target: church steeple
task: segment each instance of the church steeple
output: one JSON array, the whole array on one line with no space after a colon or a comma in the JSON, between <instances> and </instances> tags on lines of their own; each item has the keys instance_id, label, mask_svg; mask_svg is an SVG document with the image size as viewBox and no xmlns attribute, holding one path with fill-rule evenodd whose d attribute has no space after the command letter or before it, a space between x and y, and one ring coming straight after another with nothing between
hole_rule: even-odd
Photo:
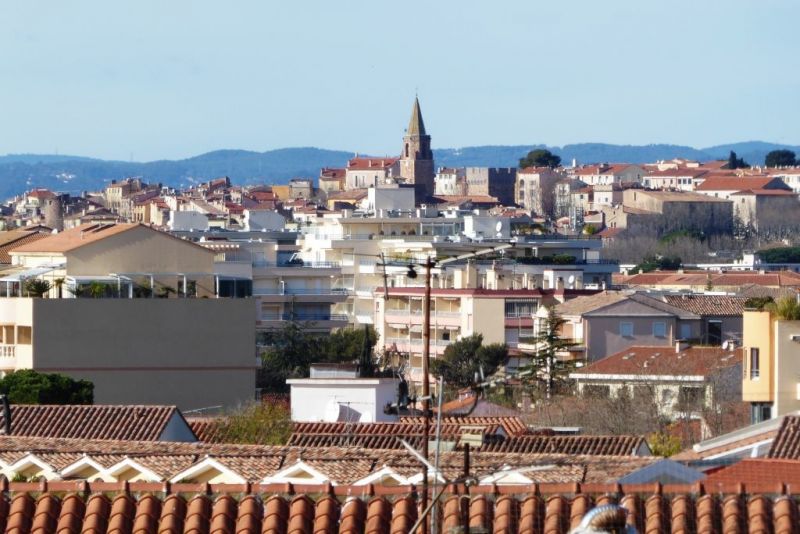
<instances>
[{"instance_id":1,"label":"church steeple","mask_svg":"<svg viewBox=\"0 0 800 534\"><path fill-rule=\"evenodd\" d=\"M418 98L415 97L413 108L407 131L403 139L403 146L400 164L400 175L406 184L414 184L417 191L418 202L422 201L428 196L432 195L434 191L434 163L431 148L431 138L426 131Z\"/></svg>"},{"instance_id":2,"label":"church steeple","mask_svg":"<svg viewBox=\"0 0 800 534\"><path fill-rule=\"evenodd\" d=\"M408 136L418 135L422 136L426 135L425 127L420 108L418 97L415 97L415 99L409 124L407 131Z\"/></svg>"}]
</instances>

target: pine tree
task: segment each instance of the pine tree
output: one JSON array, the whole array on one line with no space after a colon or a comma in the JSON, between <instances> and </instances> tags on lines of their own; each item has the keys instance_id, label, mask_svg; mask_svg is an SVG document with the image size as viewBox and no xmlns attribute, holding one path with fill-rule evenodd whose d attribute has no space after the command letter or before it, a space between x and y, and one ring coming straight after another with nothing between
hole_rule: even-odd
<instances>
[{"instance_id":1,"label":"pine tree","mask_svg":"<svg viewBox=\"0 0 800 534\"><path fill-rule=\"evenodd\" d=\"M558 358L577 344L571 340L560 337L561 327L567 322L557 314L554 307L549 307L547 317L541 322L538 334L533 339L536 350L531 359L531 363L523 371L527 376L527 382L544 391L545 398L549 399L556 393L565 391L569 383L569 375L575 368L575 362Z\"/></svg>"}]
</instances>

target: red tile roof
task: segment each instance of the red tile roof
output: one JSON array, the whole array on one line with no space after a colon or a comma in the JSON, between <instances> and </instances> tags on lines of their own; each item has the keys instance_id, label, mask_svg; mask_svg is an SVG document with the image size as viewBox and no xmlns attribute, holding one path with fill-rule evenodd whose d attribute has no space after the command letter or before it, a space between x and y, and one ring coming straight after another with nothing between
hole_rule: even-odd
<instances>
[{"instance_id":1,"label":"red tile roof","mask_svg":"<svg viewBox=\"0 0 800 534\"><path fill-rule=\"evenodd\" d=\"M795 485L800 479L800 460L795 460L761 458L757 459L745 459L715 472L708 476L704 482L705 487L712 491L715 486L722 485L745 484L745 486L783 483Z\"/></svg>"},{"instance_id":2,"label":"red tile roof","mask_svg":"<svg viewBox=\"0 0 800 534\"><path fill-rule=\"evenodd\" d=\"M723 176L715 175L713 176L708 176L701 184L696 187L696 191L738 191L746 189L755 189L773 188L789 189L780 179L769 176L764 177L748 176Z\"/></svg>"},{"instance_id":3,"label":"red tile roof","mask_svg":"<svg viewBox=\"0 0 800 534\"><path fill-rule=\"evenodd\" d=\"M738 297L722 295L704 295L684 294L682 295L664 295L663 298L666 303L671 305L699 315L730 316L741 316L747 299L743 297Z\"/></svg>"},{"instance_id":4,"label":"red tile roof","mask_svg":"<svg viewBox=\"0 0 800 534\"><path fill-rule=\"evenodd\" d=\"M322 180L341 180L345 178L346 174L346 169L342 168L326 168L321 169L319 179Z\"/></svg>"},{"instance_id":5,"label":"red tile roof","mask_svg":"<svg viewBox=\"0 0 800 534\"><path fill-rule=\"evenodd\" d=\"M0 232L0 264L11 264L12 260L9 252L14 248L34 242L49 236L50 232L36 231L29 231L21 229L4 232Z\"/></svg>"},{"instance_id":6,"label":"red tile roof","mask_svg":"<svg viewBox=\"0 0 800 534\"><path fill-rule=\"evenodd\" d=\"M387 169L397 163L401 159L398 157L385 157L381 158L377 157L357 157L349 160L347 166L347 170L358 170Z\"/></svg>"},{"instance_id":7,"label":"red tile roof","mask_svg":"<svg viewBox=\"0 0 800 534\"><path fill-rule=\"evenodd\" d=\"M709 376L718 370L733 366L741 362L741 353L737 351L731 351L716 347L690 347L677 353L673 346L651 347L641 347L632 347L597 361L574 372L571 376L600 375L700 376Z\"/></svg>"},{"instance_id":8,"label":"red tile roof","mask_svg":"<svg viewBox=\"0 0 800 534\"><path fill-rule=\"evenodd\" d=\"M153 441L159 441L172 417L182 417L176 406L138 405L26 405L12 404L11 409L11 435L18 436L53 438ZM4 418L0 410L0 429L4 424Z\"/></svg>"},{"instance_id":9,"label":"red tile roof","mask_svg":"<svg viewBox=\"0 0 800 534\"><path fill-rule=\"evenodd\" d=\"M627 275L614 275L613 280L615 284L631 286L647 286L704 287L710 283L714 288L742 286L752 284L771 287L793 287L800 286L800 274L790 271L779 271L762 273L756 272L733 271L725 272L701 271L656 271L655 272Z\"/></svg>"},{"instance_id":10,"label":"red tile roof","mask_svg":"<svg viewBox=\"0 0 800 534\"><path fill-rule=\"evenodd\" d=\"M407 534L418 518L420 496L413 487L361 487L317 485L297 486L279 484L254 486L234 485L177 484L168 486L140 483L111 484L99 482L77 486L72 482L53 482L41 485L4 482L4 495L0 501L0 522L9 534L86 532L182 534L337 533ZM539 484L498 493L495 488L466 488L460 485L449 485L441 500L439 532L494 532L498 533L565 534L576 527L594 506L617 504L626 510L625 520L637 532L717 532L721 534L768 532L797 533L797 500L780 494L777 484L763 486L764 493L745 493L729 487L725 492L704 493L702 484L668 488L606 485L583 488L578 484Z\"/></svg>"},{"instance_id":11,"label":"red tile roof","mask_svg":"<svg viewBox=\"0 0 800 534\"><path fill-rule=\"evenodd\" d=\"M768 455L770 458L789 459L800 460L800 416L791 416L787 415L782 422Z\"/></svg>"},{"instance_id":12,"label":"red tile roof","mask_svg":"<svg viewBox=\"0 0 800 534\"><path fill-rule=\"evenodd\" d=\"M650 450L644 438L640 436L555 436L525 435L485 444L479 450L487 452L527 453L545 454L549 453L587 455L622 456L638 456L641 450Z\"/></svg>"}]
</instances>

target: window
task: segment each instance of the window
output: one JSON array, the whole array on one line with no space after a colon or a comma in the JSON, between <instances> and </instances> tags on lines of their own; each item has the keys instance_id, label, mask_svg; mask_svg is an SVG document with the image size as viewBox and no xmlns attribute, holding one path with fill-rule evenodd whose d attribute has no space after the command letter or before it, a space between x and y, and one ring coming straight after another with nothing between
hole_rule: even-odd
<instances>
[{"instance_id":1,"label":"window","mask_svg":"<svg viewBox=\"0 0 800 534\"><path fill-rule=\"evenodd\" d=\"M446 341L450 341L450 333L449 331L445 331L443 332L442 333L442 340Z\"/></svg>"},{"instance_id":2,"label":"window","mask_svg":"<svg viewBox=\"0 0 800 534\"><path fill-rule=\"evenodd\" d=\"M583 396L587 398L593 398L602 399L609 398L610 392L610 387L607 385L585 385L583 388Z\"/></svg>"},{"instance_id":3,"label":"window","mask_svg":"<svg viewBox=\"0 0 800 534\"><path fill-rule=\"evenodd\" d=\"M655 337L662 338L666 337L666 333L667 331L665 322L653 322L653 336Z\"/></svg>"},{"instance_id":4,"label":"window","mask_svg":"<svg viewBox=\"0 0 800 534\"><path fill-rule=\"evenodd\" d=\"M620 336L625 337L633 337L633 323L629 322L620 322L619 329Z\"/></svg>"},{"instance_id":5,"label":"window","mask_svg":"<svg viewBox=\"0 0 800 534\"><path fill-rule=\"evenodd\" d=\"M30 345L32 336L31 332L32 328L29 326L17 326L17 343L20 344Z\"/></svg>"},{"instance_id":6,"label":"window","mask_svg":"<svg viewBox=\"0 0 800 534\"><path fill-rule=\"evenodd\" d=\"M755 403L751 403L751 423L754 424L762 422L771 419L772 408L770 403L761 403L757 402Z\"/></svg>"},{"instance_id":7,"label":"window","mask_svg":"<svg viewBox=\"0 0 800 534\"><path fill-rule=\"evenodd\" d=\"M750 348L750 379L758 379L760 375L760 352L758 348Z\"/></svg>"},{"instance_id":8,"label":"window","mask_svg":"<svg viewBox=\"0 0 800 534\"><path fill-rule=\"evenodd\" d=\"M680 327L680 338L684 340L686 340L691 339L692 335L692 333L691 335L692 329L690 324L682 324Z\"/></svg>"},{"instance_id":9,"label":"window","mask_svg":"<svg viewBox=\"0 0 800 534\"><path fill-rule=\"evenodd\" d=\"M700 409L704 403L705 397L705 390L701 387L688 387L684 386L679 389L679 394L678 399L679 405L682 411L694 411Z\"/></svg>"}]
</instances>

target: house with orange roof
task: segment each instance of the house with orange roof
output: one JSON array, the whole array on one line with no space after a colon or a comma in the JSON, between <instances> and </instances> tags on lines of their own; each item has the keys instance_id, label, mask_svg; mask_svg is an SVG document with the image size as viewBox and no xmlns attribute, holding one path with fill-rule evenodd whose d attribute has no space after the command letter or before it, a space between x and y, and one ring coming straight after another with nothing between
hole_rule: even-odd
<instances>
[{"instance_id":1,"label":"house with orange roof","mask_svg":"<svg viewBox=\"0 0 800 534\"><path fill-rule=\"evenodd\" d=\"M360 157L356 156L348 161L345 171L345 190L361 189L371 187L377 187L390 183L395 183L395 179L400 177L400 157Z\"/></svg>"},{"instance_id":2,"label":"house with orange roof","mask_svg":"<svg viewBox=\"0 0 800 534\"><path fill-rule=\"evenodd\" d=\"M678 341L674 347L633 346L570 373L570 378L575 380L579 394L589 397L605 398L627 395L638 403L645 403L656 408L660 414L670 418L699 416L704 410L720 406L727 402L734 402L741 398L741 387L739 383L742 365L738 351L724 349L720 347L690 346Z\"/></svg>"}]
</instances>

